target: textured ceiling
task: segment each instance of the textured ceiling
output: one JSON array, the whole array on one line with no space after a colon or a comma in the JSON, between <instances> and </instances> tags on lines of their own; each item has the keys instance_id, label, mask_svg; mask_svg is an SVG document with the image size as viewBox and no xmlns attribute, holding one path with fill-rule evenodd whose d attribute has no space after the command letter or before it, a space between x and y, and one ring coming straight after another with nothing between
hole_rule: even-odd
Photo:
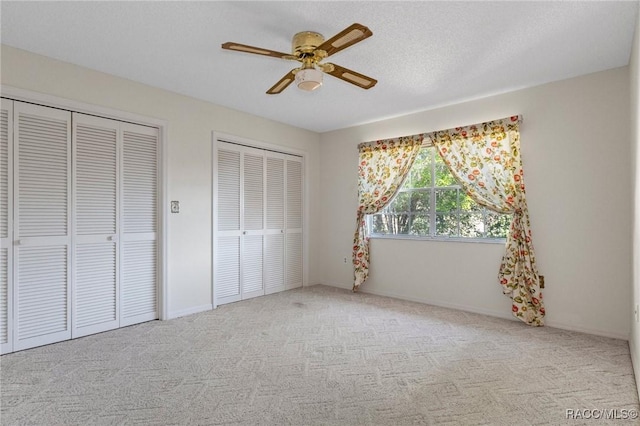
<instances>
[{"instance_id":1,"label":"textured ceiling","mask_svg":"<svg viewBox=\"0 0 640 426\"><path fill-rule=\"evenodd\" d=\"M1 2L1 43L310 130L321 132L337 129L612 68L628 65L638 1L610 2L211 2ZM377 79L379 84L367 91L326 75L323 87L313 92L303 92L292 85L280 95L268 95L264 92L295 66L296 62L223 50L219 47L226 40L289 53L292 35L300 31L318 31L328 38L356 21L371 28L373 36L332 56L330 61Z\"/></svg>"}]
</instances>

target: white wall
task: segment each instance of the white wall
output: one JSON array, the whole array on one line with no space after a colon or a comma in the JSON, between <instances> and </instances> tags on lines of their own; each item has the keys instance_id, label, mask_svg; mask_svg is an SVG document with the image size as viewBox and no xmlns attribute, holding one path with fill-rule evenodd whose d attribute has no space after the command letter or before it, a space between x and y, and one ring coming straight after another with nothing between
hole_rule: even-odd
<instances>
[{"instance_id":1,"label":"white wall","mask_svg":"<svg viewBox=\"0 0 640 426\"><path fill-rule=\"evenodd\" d=\"M179 313L211 302L211 130L307 151L311 208L309 284L324 283L351 289L352 269L342 258L350 256L355 222L356 197L357 143L364 141L437 130L522 113L522 151L534 239L540 270L546 277L545 299L548 325L625 338L630 332L632 264L631 257L632 200L629 119L629 67L616 69L489 98L318 135L314 133L2 45L1 84L162 119L169 121L168 199L181 201L181 214L168 216L169 245L168 250L169 311ZM426 241L373 240L372 245L372 266L370 280L363 285L363 290L509 317L509 300L502 295L496 279L502 245ZM637 76L637 33L632 68ZM637 77L634 97L637 108Z\"/></svg>"},{"instance_id":2,"label":"white wall","mask_svg":"<svg viewBox=\"0 0 640 426\"><path fill-rule=\"evenodd\" d=\"M366 141L432 131L522 114L521 141L527 196L539 269L546 279L545 299L548 325L628 339L631 289L631 203L629 131L629 69L624 67L515 92L327 133L321 136L321 163L322 283L351 289L353 277L350 264L343 264L343 258L351 255L357 200L357 144ZM371 275L361 290L501 316L510 317L510 302L497 282L497 273L503 250L501 245L472 243L375 239L371 246Z\"/></svg>"},{"instance_id":3,"label":"white wall","mask_svg":"<svg viewBox=\"0 0 640 426\"><path fill-rule=\"evenodd\" d=\"M633 241L632 246L633 260L632 296L630 300L630 314L631 334L630 343L631 353L637 384L640 384L640 325L635 318L634 309L640 302L640 111L639 107L640 91L639 77L640 71L640 13L637 19L629 66L630 88L630 104L632 167L632 183L634 196L633 211ZM640 395L640 386L638 386Z\"/></svg>"},{"instance_id":4,"label":"white wall","mask_svg":"<svg viewBox=\"0 0 640 426\"><path fill-rule=\"evenodd\" d=\"M212 130L306 151L311 205L309 259L318 257L319 217L318 187L319 181L319 138L318 134L134 82L2 45L0 53L2 59L0 80L2 84L86 103L161 119L168 120L168 200L180 200L181 213L168 215L168 312L185 312L211 303L211 230ZM319 283L318 262L311 262L309 273L309 284Z\"/></svg>"}]
</instances>

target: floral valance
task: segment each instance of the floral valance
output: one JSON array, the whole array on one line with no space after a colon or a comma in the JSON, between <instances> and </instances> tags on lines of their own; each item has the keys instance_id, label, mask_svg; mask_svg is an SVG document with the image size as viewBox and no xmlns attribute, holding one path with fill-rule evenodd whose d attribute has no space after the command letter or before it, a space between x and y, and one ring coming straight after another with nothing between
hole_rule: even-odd
<instances>
[{"instance_id":1,"label":"floral valance","mask_svg":"<svg viewBox=\"0 0 640 426\"><path fill-rule=\"evenodd\" d=\"M390 147L394 147L402 145L407 145L424 144L425 138L429 138L430 134L426 133L412 135L365 142L358 144L358 151L362 153L370 152L377 149L387 150ZM429 144L432 142L428 139Z\"/></svg>"},{"instance_id":2,"label":"floral valance","mask_svg":"<svg viewBox=\"0 0 640 426\"><path fill-rule=\"evenodd\" d=\"M513 125L522 123L523 119L521 115L515 115L504 118L488 122L479 123L470 125L443 130L434 131L405 136L365 142L358 144L358 151L369 148L373 149L377 146L400 141L409 141L420 142L424 146L434 146L434 140L440 135L444 135L453 132L460 132L464 138L467 134L465 129L470 128L480 129L491 123L503 123Z\"/></svg>"}]
</instances>

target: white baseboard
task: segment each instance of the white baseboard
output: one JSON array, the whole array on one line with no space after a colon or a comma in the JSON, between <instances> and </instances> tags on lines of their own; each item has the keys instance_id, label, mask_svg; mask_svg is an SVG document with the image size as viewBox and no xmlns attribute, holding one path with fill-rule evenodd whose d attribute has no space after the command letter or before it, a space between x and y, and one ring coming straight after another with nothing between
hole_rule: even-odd
<instances>
[{"instance_id":1,"label":"white baseboard","mask_svg":"<svg viewBox=\"0 0 640 426\"><path fill-rule=\"evenodd\" d=\"M638 392L638 396L640 399L640 358L638 358L640 355L637 350L637 348L633 338L629 340L629 345L632 364L633 369L635 378L637 391Z\"/></svg>"},{"instance_id":2,"label":"white baseboard","mask_svg":"<svg viewBox=\"0 0 640 426\"><path fill-rule=\"evenodd\" d=\"M336 283L322 283L319 285L325 285L327 286L339 288L351 290L353 286L352 284L345 285Z\"/></svg>"},{"instance_id":3,"label":"white baseboard","mask_svg":"<svg viewBox=\"0 0 640 426\"><path fill-rule=\"evenodd\" d=\"M400 295L391 292L368 289L365 285L359 290L364 293L393 298L458 310L468 312L486 315L499 318L518 321L510 312L503 312L471 306L452 303L438 300ZM627 334L595 329L585 328L557 322L545 318L545 323L547 327L555 328L589 334L599 336L620 339L629 341L629 335ZM347 289L351 289L352 285L330 283L325 285Z\"/></svg>"},{"instance_id":4,"label":"white baseboard","mask_svg":"<svg viewBox=\"0 0 640 426\"><path fill-rule=\"evenodd\" d=\"M602 330L589 328L585 328L568 324L556 322L552 320L551 321L545 318L545 322L546 326L565 330L578 332L592 335L629 341L629 333L622 333L614 332L606 330Z\"/></svg>"},{"instance_id":5,"label":"white baseboard","mask_svg":"<svg viewBox=\"0 0 640 426\"><path fill-rule=\"evenodd\" d=\"M204 305L198 306L176 311L169 312L169 316L168 319L172 319L186 316L206 311L213 310L213 304L206 304Z\"/></svg>"},{"instance_id":6,"label":"white baseboard","mask_svg":"<svg viewBox=\"0 0 640 426\"><path fill-rule=\"evenodd\" d=\"M388 297L416 302L441 307L479 314L517 321L510 313L505 313L488 309L452 303L444 301L399 295L390 292L375 290L371 290L363 287L360 291L365 293Z\"/></svg>"}]
</instances>

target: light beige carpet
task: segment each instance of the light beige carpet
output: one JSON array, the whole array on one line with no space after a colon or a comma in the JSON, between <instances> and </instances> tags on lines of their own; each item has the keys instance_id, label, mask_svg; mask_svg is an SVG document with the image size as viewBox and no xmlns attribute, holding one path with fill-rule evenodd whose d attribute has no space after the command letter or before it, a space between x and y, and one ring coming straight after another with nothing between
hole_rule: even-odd
<instances>
[{"instance_id":1,"label":"light beige carpet","mask_svg":"<svg viewBox=\"0 0 640 426\"><path fill-rule=\"evenodd\" d=\"M627 342L550 328L534 328L512 321L322 286L313 286L222 306L216 310L168 321L156 321L0 357L1 425L119 424L172 425L194 424L333 425L372 425L445 424L450 425L637 424L630 420L590 421L565 419L566 409L639 409Z\"/></svg>"}]
</instances>

